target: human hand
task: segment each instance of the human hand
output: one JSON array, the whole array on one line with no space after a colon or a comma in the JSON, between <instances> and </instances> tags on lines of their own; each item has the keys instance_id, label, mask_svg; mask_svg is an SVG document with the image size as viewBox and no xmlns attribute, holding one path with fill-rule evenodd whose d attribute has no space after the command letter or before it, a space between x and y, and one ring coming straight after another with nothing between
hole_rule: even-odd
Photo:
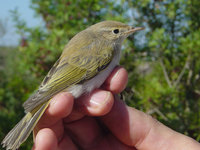
<instances>
[{"instance_id":1,"label":"human hand","mask_svg":"<svg viewBox=\"0 0 200 150\"><path fill-rule=\"evenodd\" d=\"M195 150L200 149L200 144L192 139L176 132L163 125L144 113L128 106L118 99L114 100L113 94L120 93L126 85L127 81L127 73L123 68L119 67L114 70L101 89L96 90L87 96L83 96L75 102L70 93L60 93L53 98L48 108L34 130L34 143L33 150L71 150L84 149L88 150L93 149L98 150L105 150L109 149L118 150L168 150Z\"/></svg>"}]
</instances>

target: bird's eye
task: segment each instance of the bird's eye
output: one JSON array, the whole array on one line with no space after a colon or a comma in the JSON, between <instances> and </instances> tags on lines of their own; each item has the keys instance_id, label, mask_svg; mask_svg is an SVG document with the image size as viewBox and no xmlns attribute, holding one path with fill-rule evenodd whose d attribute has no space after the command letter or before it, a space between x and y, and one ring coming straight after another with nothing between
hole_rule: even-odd
<instances>
[{"instance_id":1,"label":"bird's eye","mask_svg":"<svg viewBox=\"0 0 200 150\"><path fill-rule=\"evenodd\" d=\"M119 29L114 29L113 32L114 34L118 34L119 33Z\"/></svg>"}]
</instances>

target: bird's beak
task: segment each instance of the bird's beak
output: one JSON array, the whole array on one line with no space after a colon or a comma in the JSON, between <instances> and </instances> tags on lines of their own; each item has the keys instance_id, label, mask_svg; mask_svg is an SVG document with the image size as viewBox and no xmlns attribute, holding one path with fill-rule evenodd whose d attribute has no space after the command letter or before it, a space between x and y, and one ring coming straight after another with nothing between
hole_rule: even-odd
<instances>
[{"instance_id":1,"label":"bird's beak","mask_svg":"<svg viewBox=\"0 0 200 150\"><path fill-rule=\"evenodd\" d=\"M132 27L125 33L129 35L137 31L139 31L145 29L144 27Z\"/></svg>"}]
</instances>

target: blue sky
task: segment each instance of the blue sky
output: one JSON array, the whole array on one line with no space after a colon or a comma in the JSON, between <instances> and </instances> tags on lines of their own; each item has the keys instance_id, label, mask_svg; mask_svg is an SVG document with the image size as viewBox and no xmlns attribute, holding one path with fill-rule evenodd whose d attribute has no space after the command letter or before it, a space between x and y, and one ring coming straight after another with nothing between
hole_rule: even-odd
<instances>
[{"instance_id":1,"label":"blue sky","mask_svg":"<svg viewBox=\"0 0 200 150\"><path fill-rule=\"evenodd\" d=\"M20 19L22 19L26 21L28 27L32 27L40 25L43 23L41 18L36 18L34 12L30 7L31 3L31 0L0 0L0 21L4 23L6 26L6 34L2 37L0 37L0 45L7 45L5 46L13 45L17 45L20 38L19 35L17 35L15 27L11 17L10 10L18 9ZM135 38L139 37L139 39L140 41L142 37L138 36ZM144 34L143 37L144 39ZM142 35L142 32L141 33Z\"/></svg>"},{"instance_id":2,"label":"blue sky","mask_svg":"<svg viewBox=\"0 0 200 150\"><path fill-rule=\"evenodd\" d=\"M19 40L19 36L15 33L14 23L13 22L10 14L10 10L15 10L13 9L17 8L20 15L20 18L26 21L28 26L31 27L39 25L42 22L41 19L34 17L34 12L30 7L31 1L29 0L1 0L0 3L0 21L4 21L3 22L6 26L6 33L3 37L0 37L0 45L17 45Z\"/></svg>"}]
</instances>

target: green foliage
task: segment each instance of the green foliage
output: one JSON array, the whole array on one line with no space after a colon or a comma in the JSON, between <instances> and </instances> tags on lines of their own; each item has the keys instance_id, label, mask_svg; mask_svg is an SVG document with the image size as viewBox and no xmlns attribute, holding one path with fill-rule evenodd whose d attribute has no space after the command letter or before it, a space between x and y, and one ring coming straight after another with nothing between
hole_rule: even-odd
<instances>
[{"instance_id":1,"label":"green foliage","mask_svg":"<svg viewBox=\"0 0 200 150\"><path fill-rule=\"evenodd\" d=\"M127 88L123 93L123 97L129 105L137 108L148 113L170 127L195 139L200 141L200 79L199 75L200 65L199 57L200 59L200 25L199 8L200 4L199 0L193 0L189 1L185 0L167 0L163 1L147 0L142 1L136 0L130 0L126 1L122 0L116 1L112 0L106 1L92 0L71 1L73 0L32 0L32 8L38 16L43 17L44 25L33 28L28 28L25 22L22 20L15 9L12 14L19 34L21 36L21 45L16 48L0 48L0 53L2 57L0 67L0 117L1 121L0 130L0 139L18 122L23 115L23 110L21 105L39 85L45 75L59 56L66 43L77 33L90 25L103 20L116 20L131 24L135 26L146 26L145 32L138 33L134 38L132 36L124 42L121 64L128 70L129 76L129 82ZM32 141L30 140L23 145L22 149L30 149Z\"/></svg>"}]
</instances>

